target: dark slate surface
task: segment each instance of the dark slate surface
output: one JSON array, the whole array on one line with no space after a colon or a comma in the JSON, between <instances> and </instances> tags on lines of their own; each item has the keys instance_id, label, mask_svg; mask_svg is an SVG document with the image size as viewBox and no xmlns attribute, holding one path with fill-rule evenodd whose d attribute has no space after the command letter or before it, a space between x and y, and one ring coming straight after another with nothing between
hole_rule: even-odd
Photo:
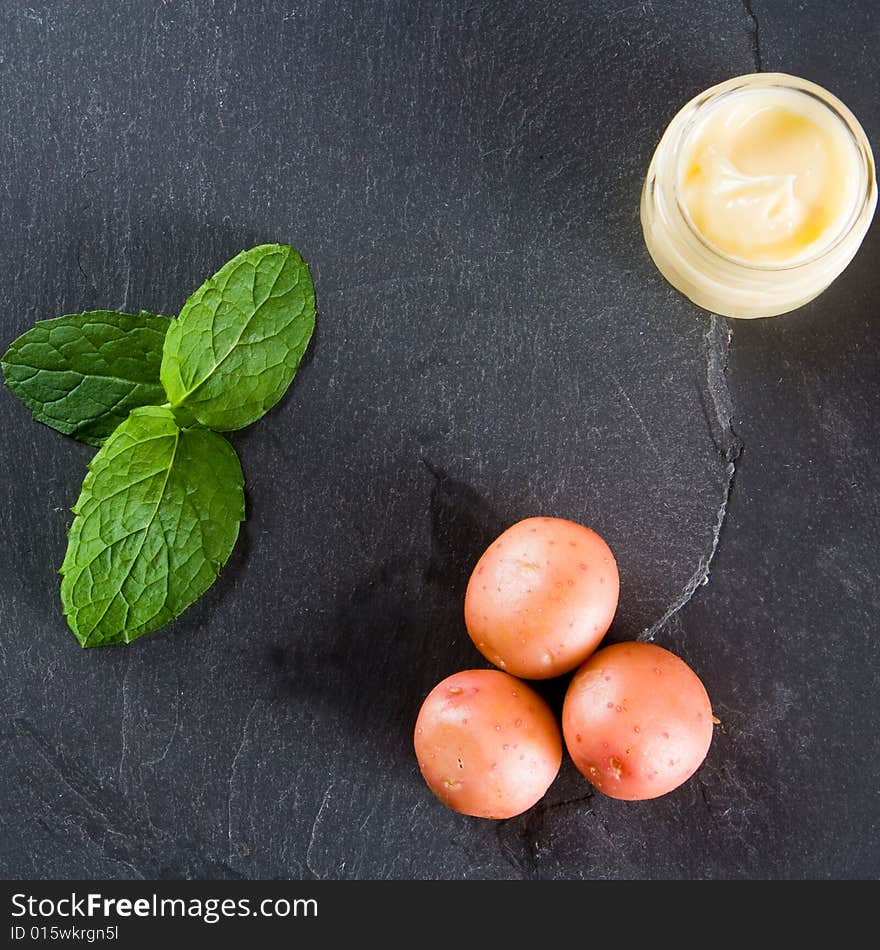
<instances>
[{"instance_id":1,"label":"dark slate surface","mask_svg":"<svg viewBox=\"0 0 880 950\"><path fill-rule=\"evenodd\" d=\"M645 254L638 224L639 189L653 146L675 109L706 85L757 67L798 73L831 87L880 140L878 25L874 3L641 3L181 2L2 0L0 11L0 315L6 343L40 318L103 306L175 312L190 291L238 249L263 241L293 242L314 265L320 326L292 392L265 420L233 438L246 470L249 520L229 567L214 588L170 629L125 649L80 651L60 616L57 569L89 449L36 424L10 394L1 392L0 653L4 691L0 781L0 871L14 877L306 877L339 878L846 877L879 875L878 580L878 229L841 280L802 312L770 321L730 323L702 314L665 285ZM465 578L488 540L508 523L536 512L571 517L599 529L619 556L623 591L613 639L651 635L686 658L703 677L722 723L699 776L658 802L625 805L593 794L567 760L545 801L521 817L497 824L453 815L422 785L411 749L411 728L422 697L442 675L481 663L462 627Z\"/></svg>"}]
</instances>

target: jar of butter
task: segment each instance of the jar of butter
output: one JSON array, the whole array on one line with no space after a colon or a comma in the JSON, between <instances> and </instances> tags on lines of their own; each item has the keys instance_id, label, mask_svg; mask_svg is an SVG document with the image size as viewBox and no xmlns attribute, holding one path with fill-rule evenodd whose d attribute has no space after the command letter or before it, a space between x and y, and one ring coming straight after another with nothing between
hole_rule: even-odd
<instances>
[{"instance_id":1,"label":"jar of butter","mask_svg":"<svg viewBox=\"0 0 880 950\"><path fill-rule=\"evenodd\" d=\"M780 72L740 76L712 87L686 104L670 122L651 160L642 194L641 219L646 245L657 267L670 283L699 306L725 316L745 318L773 316L793 310L819 295L844 269L858 250L871 222L878 198L873 155L863 128L845 105L821 86Z\"/></svg>"}]
</instances>

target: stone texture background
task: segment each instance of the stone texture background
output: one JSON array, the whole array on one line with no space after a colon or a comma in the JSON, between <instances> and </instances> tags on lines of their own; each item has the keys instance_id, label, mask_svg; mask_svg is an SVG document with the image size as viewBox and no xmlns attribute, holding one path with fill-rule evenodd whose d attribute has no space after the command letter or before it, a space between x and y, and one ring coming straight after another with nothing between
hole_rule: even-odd
<instances>
[{"instance_id":1,"label":"stone texture background","mask_svg":"<svg viewBox=\"0 0 880 950\"><path fill-rule=\"evenodd\" d=\"M843 278L803 311L769 321L730 323L698 311L663 282L644 251L638 220L639 189L653 148L675 110L706 85L759 68L797 73L830 87L880 141L878 22L873 2L506 2L102 0L0 1L0 310L3 346L38 319L101 306L174 313L201 281L241 248L267 240L294 243L314 267L320 325L296 382L276 411L233 438L246 470L248 520L231 563L215 587L171 628L125 649L81 651L61 618L56 571L90 449L36 424L9 393L0 393L4 445L0 460L0 664L4 695L0 744L0 871L5 877L398 878L878 877L880 824L878 464L880 241L876 227ZM542 512L591 524L616 550L623 584L611 640L648 636L684 657L703 677L722 723L703 769L677 792L636 806L595 796L567 760L545 801L517 819L492 824L447 812L423 786L411 749L411 729L422 697L441 676L483 663L463 631L462 604L467 575L489 539L518 518ZM544 687L558 706L565 683Z\"/></svg>"}]
</instances>

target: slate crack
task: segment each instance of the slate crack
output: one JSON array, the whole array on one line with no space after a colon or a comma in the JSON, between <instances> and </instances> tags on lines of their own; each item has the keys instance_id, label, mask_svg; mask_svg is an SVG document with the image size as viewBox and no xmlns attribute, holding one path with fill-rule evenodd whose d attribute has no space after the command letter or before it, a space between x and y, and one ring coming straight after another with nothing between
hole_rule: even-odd
<instances>
[{"instance_id":1,"label":"slate crack","mask_svg":"<svg viewBox=\"0 0 880 950\"><path fill-rule=\"evenodd\" d=\"M541 854L540 839L545 830L547 816L554 811L575 806L581 806L593 799L595 793L590 789L581 795L560 801L548 803L541 801L523 815L497 822L495 828L496 838L502 858L524 879L539 879L539 865ZM592 813L589 808L586 813Z\"/></svg>"},{"instance_id":2,"label":"slate crack","mask_svg":"<svg viewBox=\"0 0 880 950\"><path fill-rule=\"evenodd\" d=\"M230 765L227 786L227 862L231 864L236 855L233 838L233 788L237 773L238 760L249 737L249 730L252 719L261 699L257 698L253 702L243 724L240 741Z\"/></svg>"},{"instance_id":3,"label":"slate crack","mask_svg":"<svg viewBox=\"0 0 880 950\"><path fill-rule=\"evenodd\" d=\"M316 871L312 864L312 851L315 845L317 831L323 814L328 802L335 783L331 782L325 791L321 804L317 811L313 821L306 853L305 863L308 870L318 881L324 876Z\"/></svg>"},{"instance_id":4,"label":"slate crack","mask_svg":"<svg viewBox=\"0 0 880 950\"><path fill-rule=\"evenodd\" d=\"M47 805L51 803L56 816L62 788L66 790L76 804L65 803L63 820L65 827L74 827L108 859L128 867L133 875L146 880L169 877L177 879L240 879L240 875L224 862L204 852L198 844L178 835L171 835L142 820L131 806L127 793L116 794L116 789L106 785L77 758L67 754L52 740L24 719L12 719L13 732L0 735L0 741L20 742L24 738L31 743L42 763L51 774L52 781L46 782L44 773L35 774L33 779L41 778Z\"/></svg>"},{"instance_id":5,"label":"slate crack","mask_svg":"<svg viewBox=\"0 0 880 950\"><path fill-rule=\"evenodd\" d=\"M510 826L513 830L513 841L508 841L505 836L510 820L497 822L495 830L497 842L503 859L524 879L534 880L538 878L539 859L540 855L538 838L544 827L545 810L539 803L519 821L514 821Z\"/></svg>"},{"instance_id":6,"label":"slate crack","mask_svg":"<svg viewBox=\"0 0 880 950\"><path fill-rule=\"evenodd\" d=\"M751 22L751 30L750 28L752 50L756 72L763 72L763 62L761 44L760 25L752 6L751 0L742 0L742 5Z\"/></svg>"},{"instance_id":7,"label":"slate crack","mask_svg":"<svg viewBox=\"0 0 880 950\"><path fill-rule=\"evenodd\" d=\"M720 317L712 314L704 339L707 359L706 388L711 406L702 403L711 438L724 463L720 500L708 550L701 555L694 571L679 594L669 605L659 620L642 632L639 639L651 641L681 609L687 605L700 587L708 584L712 563L718 549L737 472L736 466L745 446L732 425L733 406L727 382L727 372L732 331Z\"/></svg>"},{"instance_id":8,"label":"slate crack","mask_svg":"<svg viewBox=\"0 0 880 950\"><path fill-rule=\"evenodd\" d=\"M702 800L708 813L712 816L712 810L711 801L706 784L700 780L697 784Z\"/></svg>"}]
</instances>

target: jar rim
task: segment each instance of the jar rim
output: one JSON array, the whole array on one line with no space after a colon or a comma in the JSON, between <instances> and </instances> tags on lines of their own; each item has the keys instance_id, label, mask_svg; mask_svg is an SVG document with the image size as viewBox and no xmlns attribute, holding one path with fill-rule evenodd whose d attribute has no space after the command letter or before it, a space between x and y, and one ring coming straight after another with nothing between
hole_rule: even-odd
<instances>
[{"instance_id":1,"label":"jar rim","mask_svg":"<svg viewBox=\"0 0 880 950\"><path fill-rule=\"evenodd\" d=\"M690 233L706 251L726 263L748 271L775 272L792 271L812 265L835 252L853 230L873 203L876 189L875 171L873 157L867 137L859 121L843 103L827 90L813 82L783 73L754 73L733 78L711 87L685 105L680 114L690 109L690 113L677 133L672 150L676 173L672 184L676 209ZM821 104L843 127L858 157L860 173L860 186L852 208L832 240L807 257L788 262L768 263L753 262L726 252L709 240L695 224L687 207L682 199L678 169L683 147L701 119L701 112L721 101L748 91L779 87L809 97Z\"/></svg>"}]
</instances>

